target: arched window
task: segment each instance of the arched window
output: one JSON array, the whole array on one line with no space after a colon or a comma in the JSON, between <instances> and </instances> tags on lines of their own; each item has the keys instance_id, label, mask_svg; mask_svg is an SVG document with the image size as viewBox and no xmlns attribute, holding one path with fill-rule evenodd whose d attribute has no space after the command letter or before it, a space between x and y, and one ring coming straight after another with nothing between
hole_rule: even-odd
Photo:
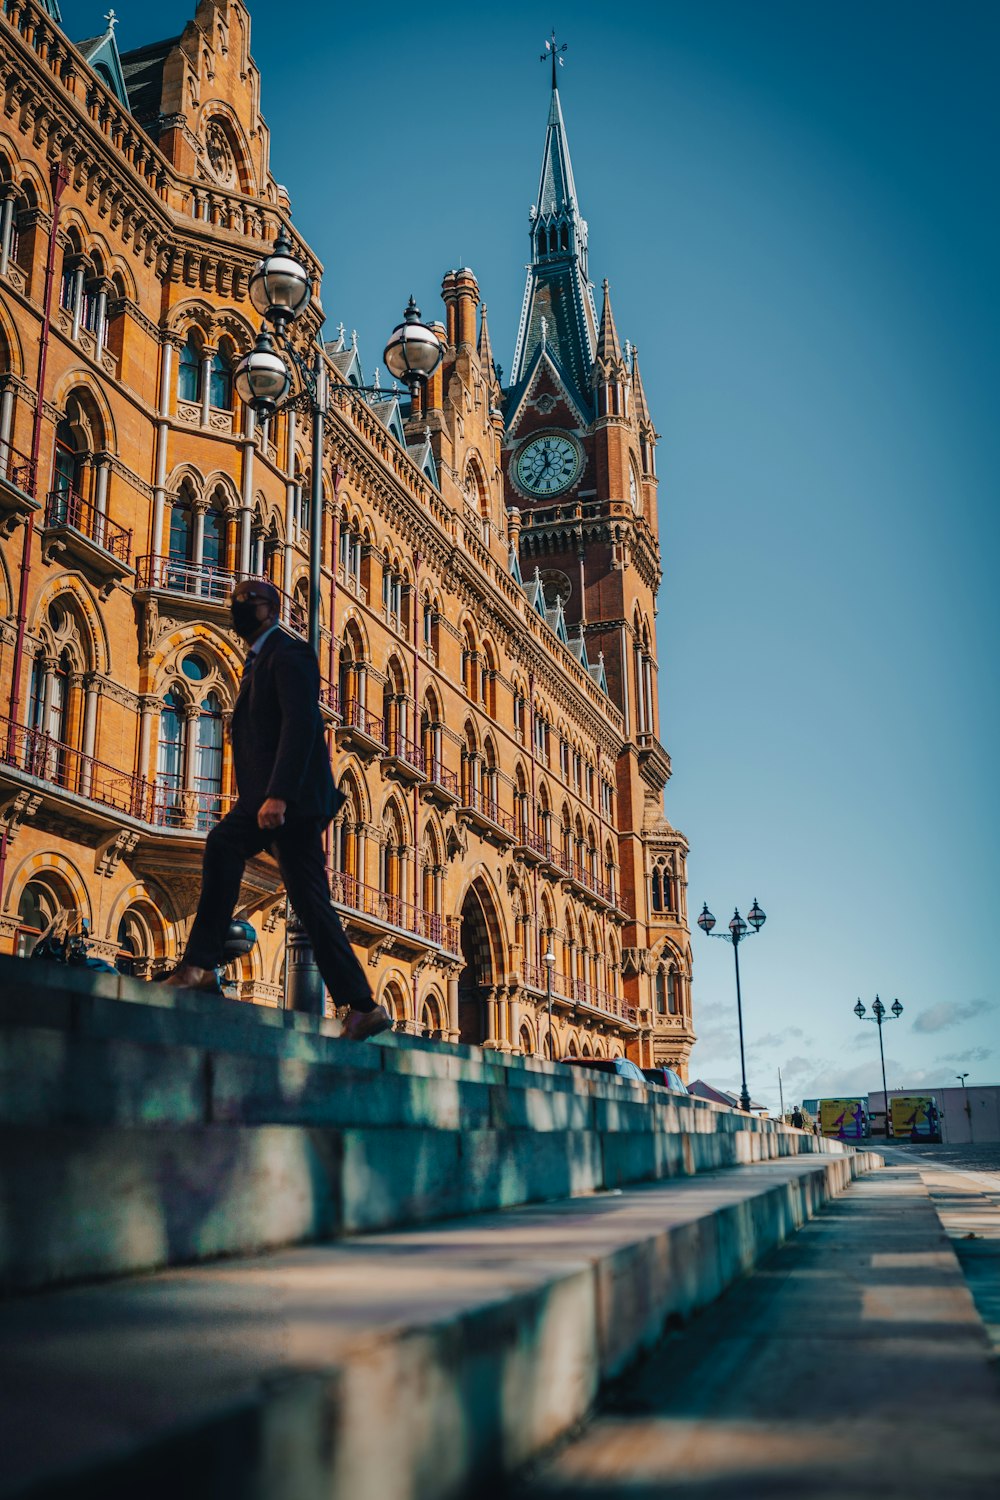
<instances>
[{"instance_id":1,"label":"arched window","mask_svg":"<svg viewBox=\"0 0 1000 1500\"><path fill-rule=\"evenodd\" d=\"M667 1010L670 1015L676 1015L678 1012L677 993L677 979L675 971L672 967L667 974Z\"/></svg>"},{"instance_id":2,"label":"arched window","mask_svg":"<svg viewBox=\"0 0 1000 1500\"><path fill-rule=\"evenodd\" d=\"M201 346L197 336L192 329L181 349L178 368L178 398L185 401L200 402L202 394L202 359Z\"/></svg>"},{"instance_id":3,"label":"arched window","mask_svg":"<svg viewBox=\"0 0 1000 1500\"><path fill-rule=\"evenodd\" d=\"M221 351L217 351L211 358L209 369L209 405L215 408L228 411L232 409L232 377L230 361Z\"/></svg>"},{"instance_id":4,"label":"arched window","mask_svg":"<svg viewBox=\"0 0 1000 1500\"><path fill-rule=\"evenodd\" d=\"M174 500L170 510L169 539L169 558L171 562L183 563L191 561L193 557L194 533L192 511L187 493L183 492Z\"/></svg>"},{"instance_id":5,"label":"arched window","mask_svg":"<svg viewBox=\"0 0 1000 1500\"><path fill-rule=\"evenodd\" d=\"M194 760L194 790L197 796L196 820L199 828L211 827L221 815L223 732L222 706L217 695L213 691L201 702L201 711L197 721L197 733Z\"/></svg>"},{"instance_id":6,"label":"arched window","mask_svg":"<svg viewBox=\"0 0 1000 1500\"><path fill-rule=\"evenodd\" d=\"M225 545L226 519L224 513L213 504L205 513L203 530L201 563L205 568L219 569L225 566Z\"/></svg>"},{"instance_id":7,"label":"arched window","mask_svg":"<svg viewBox=\"0 0 1000 1500\"><path fill-rule=\"evenodd\" d=\"M69 422L64 419L58 423L56 430L56 442L53 481L53 489L63 494L68 491L79 493L81 486L83 459L77 449L76 437Z\"/></svg>"},{"instance_id":8,"label":"arched window","mask_svg":"<svg viewBox=\"0 0 1000 1500\"><path fill-rule=\"evenodd\" d=\"M16 941L16 956L29 957L39 936L49 925L63 903L48 884L38 880L31 880L25 886L18 905L18 929Z\"/></svg>"},{"instance_id":9,"label":"arched window","mask_svg":"<svg viewBox=\"0 0 1000 1500\"><path fill-rule=\"evenodd\" d=\"M655 976L655 1006L657 1014L662 1015L666 1013L667 1009L666 987L664 971L662 967L658 967Z\"/></svg>"},{"instance_id":10,"label":"arched window","mask_svg":"<svg viewBox=\"0 0 1000 1500\"><path fill-rule=\"evenodd\" d=\"M661 870L658 866L654 868L652 876L652 907L654 911L659 912L664 909L663 894L663 887Z\"/></svg>"},{"instance_id":11,"label":"arched window","mask_svg":"<svg viewBox=\"0 0 1000 1500\"><path fill-rule=\"evenodd\" d=\"M185 752L185 722L182 702L174 692L167 692L161 705L157 757L157 783L161 791L160 801L162 805L166 822L173 826L178 826L183 813L182 798Z\"/></svg>"}]
</instances>

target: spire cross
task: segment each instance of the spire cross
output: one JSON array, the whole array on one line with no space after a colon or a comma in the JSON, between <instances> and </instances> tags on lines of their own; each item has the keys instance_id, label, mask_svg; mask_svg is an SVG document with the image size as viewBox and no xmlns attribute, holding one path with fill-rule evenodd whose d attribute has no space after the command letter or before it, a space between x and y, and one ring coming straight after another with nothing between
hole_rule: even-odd
<instances>
[{"instance_id":1,"label":"spire cross","mask_svg":"<svg viewBox=\"0 0 1000 1500\"><path fill-rule=\"evenodd\" d=\"M113 32L118 23L118 18L113 8L108 11L103 18L107 21L109 32Z\"/></svg>"},{"instance_id":2,"label":"spire cross","mask_svg":"<svg viewBox=\"0 0 1000 1500\"><path fill-rule=\"evenodd\" d=\"M545 41L545 52L540 56L540 60L544 62L551 57L552 75L552 89L557 90L557 79L556 70L557 66L563 66L563 59L560 54L565 53L568 49L568 44L557 45L556 34L553 28L550 40Z\"/></svg>"}]
</instances>

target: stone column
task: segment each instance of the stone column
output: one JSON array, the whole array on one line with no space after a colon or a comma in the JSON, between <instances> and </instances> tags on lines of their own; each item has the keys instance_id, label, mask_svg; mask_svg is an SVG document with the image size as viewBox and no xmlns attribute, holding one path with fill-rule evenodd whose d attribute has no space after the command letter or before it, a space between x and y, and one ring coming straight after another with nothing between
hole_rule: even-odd
<instances>
[{"instance_id":1,"label":"stone column","mask_svg":"<svg viewBox=\"0 0 1000 1500\"><path fill-rule=\"evenodd\" d=\"M210 399L210 387L212 364L213 359L217 351L206 345L203 349L201 371L202 380L201 409L201 424L206 427L209 421Z\"/></svg>"},{"instance_id":2,"label":"stone column","mask_svg":"<svg viewBox=\"0 0 1000 1500\"><path fill-rule=\"evenodd\" d=\"M451 1042L457 1042L460 1036L459 1013L458 978L450 978L447 983L448 1025L449 1029L446 1039Z\"/></svg>"},{"instance_id":3,"label":"stone column","mask_svg":"<svg viewBox=\"0 0 1000 1500\"><path fill-rule=\"evenodd\" d=\"M194 786L195 779L194 774L197 745L197 726L200 715L199 710L194 704L184 706L185 730L184 755L184 781L182 790L185 795L185 803ZM192 826L195 820L196 808L189 809L185 804L184 826Z\"/></svg>"},{"instance_id":4,"label":"stone column","mask_svg":"<svg viewBox=\"0 0 1000 1500\"><path fill-rule=\"evenodd\" d=\"M165 482L169 428L170 394L172 375L173 353L179 342L175 335L167 335L164 340L161 350L159 405L154 466L154 496L150 545L152 555L160 555L162 551L165 502Z\"/></svg>"},{"instance_id":5,"label":"stone column","mask_svg":"<svg viewBox=\"0 0 1000 1500\"><path fill-rule=\"evenodd\" d=\"M149 775L152 720L154 712L159 707L159 701L154 695L143 695L140 701L140 728L136 774L144 781Z\"/></svg>"},{"instance_id":6,"label":"stone column","mask_svg":"<svg viewBox=\"0 0 1000 1500\"><path fill-rule=\"evenodd\" d=\"M10 456L10 444L13 427L15 392L13 387L7 383L0 393L0 474L6 475Z\"/></svg>"},{"instance_id":7,"label":"stone column","mask_svg":"<svg viewBox=\"0 0 1000 1500\"><path fill-rule=\"evenodd\" d=\"M106 279L102 279L96 283L96 307L94 332L96 344L96 360L100 362L106 341L106 327L108 294L111 284Z\"/></svg>"},{"instance_id":8,"label":"stone column","mask_svg":"<svg viewBox=\"0 0 1000 1500\"><path fill-rule=\"evenodd\" d=\"M92 673L83 678L84 696L84 704L82 734L82 747L83 755L88 758L82 763L80 790L81 795L89 796L92 783L92 767L89 759L94 756L96 741L96 728L98 697L98 691Z\"/></svg>"},{"instance_id":9,"label":"stone column","mask_svg":"<svg viewBox=\"0 0 1000 1500\"><path fill-rule=\"evenodd\" d=\"M71 335L74 340L78 338L82 321L85 275L85 269L83 265L79 265L74 272L74 286L72 320L72 330Z\"/></svg>"},{"instance_id":10,"label":"stone column","mask_svg":"<svg viewBox=\"0 0 1000 1500\"><path fill-rule=\"evenodd\" d=\"M15 203L14 197L15 191L13 184L6 184L3 189L4 193L3 199L0 205L0 275L6 275L10 259L13 236L13 227Z\"/></svg>"}]
</instances>

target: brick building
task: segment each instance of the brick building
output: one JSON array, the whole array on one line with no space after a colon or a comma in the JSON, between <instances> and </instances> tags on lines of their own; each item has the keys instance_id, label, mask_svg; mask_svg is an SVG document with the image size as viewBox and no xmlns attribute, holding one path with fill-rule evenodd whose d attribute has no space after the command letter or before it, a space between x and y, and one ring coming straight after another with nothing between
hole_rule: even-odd
<instances>
[{"instance_id":1,"label":"brick building","mask_svg":"<svg viewBox=\"0 0 1000 1500\"><path fill-rule=\"evenodd\" d=\"M364 395L358 347L341 335L324 346L331 386L321 514L310 514L310 431L292 410L258 426L233 391L232 367L257 333L247 277L283 225L318 284L322 266L294 231L287 196L271 174L247 9L239 0L202 0L180 38L119 55L114 30L73 45L63 33L56 1L5 0L0 19L0 518L4 623L0 629L0 951L26 951L57 906L85 917L95 949L129 972L152 976L176 960L194 911L204 835L233 793L225 728L243 657L228 621L227 596L237 576L266 574L282 591L285 627L305 632L311 529L322 528L321 674L334 769L348 800L330 836L332 894L379 997L411 1030L507 1049L548 1050L546 953L551 951L555 1052L624 1053L685 1068L692 1041L684 840L662 814L670 761L660 742L653 615L660 574L653 433L634 349L619 342L607 293L597 320L558 92L553 86L539 194L530 223L532 259L511 386L501 389L476 278L466 267L443 277L443 364L415 405L400 394ZM272 860L248 866L242 909L258 930L257 946L227 977L244 999L280 1005L284 986L285 904ZM295 336L312 345L323 322L317 297Z\"/></svg>"}]
</instances>

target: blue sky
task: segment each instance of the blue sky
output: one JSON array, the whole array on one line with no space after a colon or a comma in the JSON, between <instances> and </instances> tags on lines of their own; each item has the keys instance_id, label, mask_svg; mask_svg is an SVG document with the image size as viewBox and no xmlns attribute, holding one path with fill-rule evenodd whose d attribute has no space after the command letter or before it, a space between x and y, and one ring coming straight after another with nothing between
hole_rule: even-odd
<instances>
[{"instance_id":1,"label":"blue sky","mask_svg":"<svg viewBox=\"0 0 1000 1500\"><path fill-rule=\"evenodd\" d=\"M706 899L721 922L758 896L769 922L742 952L749 1081L754 1096L776 1106L779 1066L787 1099L880 1087L876 1027L855 1021L854 1000L900 997L906 1012L885 1031L889 1086L1000 1082L1000 1014L993 948L998 801L990 761L997 739L998 297L1000 222L996 185L1000 8L993 3L670 0L621 8L584 4L442 4L333 8L257 6L252 29L275 175L290 189L295 220L324 262L327 323L357 329L368 374L412 289L427 316L436 315L441 275L464 263L479 275L499 362L511 363L547 107L547 73L537 59L551 26L570 43L560 85L582 210L590 225L591 275L609 278L620 332L639 345L647 394L658 427L665 579L659 603L662 734L674 760L667 815L690 837L690 917ZM695 1072L724 1087L739 1083L731 950L695 932ZM153 41L145 6L120 0L122 48ZM101 11L72 2L62 8L71 35L94 34ZM153 32L179 30L194 4L163 0Z\"/></svg>"}]
</instances>

